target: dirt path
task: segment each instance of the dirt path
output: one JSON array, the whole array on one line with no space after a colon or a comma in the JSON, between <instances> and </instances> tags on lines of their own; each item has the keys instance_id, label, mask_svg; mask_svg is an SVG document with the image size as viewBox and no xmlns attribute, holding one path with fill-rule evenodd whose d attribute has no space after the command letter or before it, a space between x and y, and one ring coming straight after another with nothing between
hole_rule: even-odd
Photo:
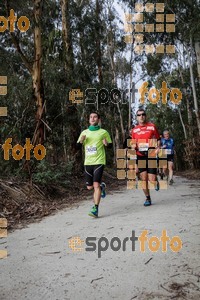
<instances>
[{"instance_id":1,"label":"dirt path","mask_svg":"<svg viewBox=\"0 0 200 300\"><path fill-rule=\"evenodd\" d=\"M7 259L0 260L0 300L7 300L62 300L73 299L77 300L88 299L128 299L200 299L200 262L199 258L200 242L200 233L199 229L200 221L199 213L200 203L200 182L188 180L180 177L175 177L175 184L166 190L152 193L153 205L147 208L143 207L143 196L141 191L123 190L111 193L102 201L100 208L100 217L95 220L86 215L91 206L91 201L85 201L71 209L67 209L44 219L39 223L32 224L28 227L9 234L7 238L0 240L0 249L7 248L9 255ZM162 230L166 229L169 237L179 236L184 244L180 252L172 252L169 245L167 253L162 253L161 248L156 252L150 252L145 242L146 251L141 254L138 240L135 244L136 251L132 251L132 244L129 238L126 244L126 251L113 251L109 243L114 236L123 239L132 235L132 229L138 237L144 229L148 230L148 239L152 236L161 237ZM98 250L91 252L85 251L86 243L83 244L84 251L74 252L69 247L69 241L73 236L77 236L84 240L88 237L97 237L96 244ZM107 237L109 244L107 251L99 252L98 242L104 247L101 237ZM115 242L114 247L119 243Z\"/></svg>"}]
</instances>

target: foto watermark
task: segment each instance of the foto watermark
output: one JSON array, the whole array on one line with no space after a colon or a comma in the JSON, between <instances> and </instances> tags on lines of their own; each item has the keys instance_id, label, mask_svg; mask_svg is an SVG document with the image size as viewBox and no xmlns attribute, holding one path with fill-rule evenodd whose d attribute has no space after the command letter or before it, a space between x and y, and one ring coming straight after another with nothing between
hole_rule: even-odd
<instances>
[{"instance_id":1,"label":"foto watermark","mask_svg":"<svg viewBox=\"0 0 200 300\"><path fill-rule=\"evenodd\" d=\"M17 17L16 15L15 17L15 13L13 9L11 9L10 12L10 14L8 18L4 17L5 16L0 16L0 33L2 33L6 31L7 30L11 31L9 32L14 32L15 30L15 24L17 20L17 27L22 33L27 31L30 27L30 23L29 19L25 16L21 16L18 20Z\"/></svg>"},{"instance_id":2,"label":"foto watermark","mask_svg":"<svg viewBox=\"0 0 200 300\"><path fill-rule=\"evenodd\" d=\"M164 80L162 83L162 87L160 90L160 91L154 87L153 86L150 90L146 87L148 87L148 82L143 82L142 86L138 90L140 94L140 103L143 104L145 103L145 94L148 94L148 99L152 104L156 104L159 102L161 94L162 96L162 104L167 104L167 96L170 92L170 100L173 104L177 105L181 102L182 98L182 92L177 88L173 88L170 90L167 86L167 84ZM177 95L176 97L174 96Z\"/></svg>"},{"instance_id":3,"label":"foto watermark","mask_svg":"<svg viewBox=\"0 0 200 300\"><path fill-rule=\"evenodd\" d=\"M26 160L30 160L31 158L31 150L33 150L34 157L38 160L43 160L46 155L46 149L43 145L39 144L38 145L34 147L31 143L29 138L26 138L26 142L23 148L20 144L18 144L13 147L12 148L11 141L12 143L12 138L8 138L2 146L4 153L4 160L9 160L10 158L10 151L11 149L11 154L14 159L16 160L20 160L24 158L24 152L26 152L25 158Z\"/></svg>"},{"instance_id":4,"label":"foto watermark","mask_svg":"<svg viewBox=\"0 0 200 300\"><path fill-rule=\"evenodd\" d=\"M156 236L148 237L148 230L143 230L139 237L136 236L133 229L131 237L125 237L123 240L116 236L110 239L101 236L98 240L97 237L88 237L84 240L77 236L69 239L68 245L70 249L74 252L80 252L84 251L91 252L97 251L98 258L102 258L102 252L106 252L110 246L111 251L116 252L120 250L124 252L126 251L128 242L131 241L131 247L132 251L135 251L135 242L138 241L140 248L140 252L144 253L148 250L151 252L158 252L159 250L165 254L168 250L168 245L172 252L179 252L182 248L182 241L179 236L173 236L171 239L167 234L167 230L164 229L161 236L159 237ZM83 246L84 242L86 245L85 249Z\"/></svg>"}]
</instances>

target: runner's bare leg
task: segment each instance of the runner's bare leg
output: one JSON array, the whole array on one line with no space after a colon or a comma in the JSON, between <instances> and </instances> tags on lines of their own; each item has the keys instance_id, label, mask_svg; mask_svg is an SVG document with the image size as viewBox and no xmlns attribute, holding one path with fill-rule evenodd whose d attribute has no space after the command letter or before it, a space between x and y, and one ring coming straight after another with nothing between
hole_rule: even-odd
<instances>
[{"instance_id":1,"label":"runner's bare leg","mask_svg":"<svg viewBox=\"0 0 200 300\"><path fill-rule=\"evenodd\" d=\"M148 188L148 176L147 171L143 171L145 172L141 172L140 175L141 180L146 183L146 187L147 188L143 189L143 191L145 195L146 196L150 196L150 192Z\"/></svg>"},{"instance_id":2,"label":"runner's bare leg","mask_svg":"<svg viewBox=\"0 0 200 300\"><path fill-rule=\"evenodd\" d=\"M94 189L94 201L95 205L99 205L101 197L101 191L100 184L99 182L95 182L93 183Z\"/></svg>"}]
</instances>

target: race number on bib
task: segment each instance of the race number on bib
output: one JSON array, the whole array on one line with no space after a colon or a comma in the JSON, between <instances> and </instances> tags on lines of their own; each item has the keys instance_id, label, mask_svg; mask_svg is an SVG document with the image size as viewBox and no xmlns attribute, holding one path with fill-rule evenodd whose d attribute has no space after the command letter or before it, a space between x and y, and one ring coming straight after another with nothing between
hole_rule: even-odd
<instances>
[{"instance_id":1,"label":"race number on bib","mask_svg":"<svg viewBox=\"0 0 200 300\"><path fill-rule=\"evenodd\" d=\"M149 144L147 143L139 143L139 148L137 149L141 152L144 151L148 151L149 147Z\"/></svg>"},{"instance_id":2,"label":"race number on bib","mask_svg":"<svg viewBox=\"0 0 200 300\"><path fill-rule=\"evenodd\" d=\"M87 155L93 155L97 154L97 147L95 146L88 146L87 145L86 150Z\"/></svg>"},{"instance_id":3,"label":"race number on bib","mask_svg":"<svg viewBox=\"0 0 200 300\"><path fill-rule=\"evenodd\" d=\"M171 149L166 149L166 154L170 155L171 153Z\"/></svg>"}]
</instances>

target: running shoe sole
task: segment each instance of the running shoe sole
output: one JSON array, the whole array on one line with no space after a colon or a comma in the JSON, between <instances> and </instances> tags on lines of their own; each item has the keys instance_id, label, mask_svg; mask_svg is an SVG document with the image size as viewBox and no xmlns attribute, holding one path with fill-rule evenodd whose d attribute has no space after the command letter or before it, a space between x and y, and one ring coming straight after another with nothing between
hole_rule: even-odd
<instances>
[{"instance_id":1,"label":"running shoe sole","mask_svg":"<svg viewBox=\"0 0 200 300\"><path fill-rule=\"evenodd\" d=\"M151 201L150 200L146 200L144 203L145 208L146 207L151 205Z\"/></svg>"},{"instance_id":2,"label":"running shoe sole","mask_svg":"<svg viewBox=\"0 0 200 300\"><path fill-rule=\"evenodd\" d=\"M98 218L98 215L96 215L90 212L88 215L95 218Z\"/></svg>"}]
</instances>

